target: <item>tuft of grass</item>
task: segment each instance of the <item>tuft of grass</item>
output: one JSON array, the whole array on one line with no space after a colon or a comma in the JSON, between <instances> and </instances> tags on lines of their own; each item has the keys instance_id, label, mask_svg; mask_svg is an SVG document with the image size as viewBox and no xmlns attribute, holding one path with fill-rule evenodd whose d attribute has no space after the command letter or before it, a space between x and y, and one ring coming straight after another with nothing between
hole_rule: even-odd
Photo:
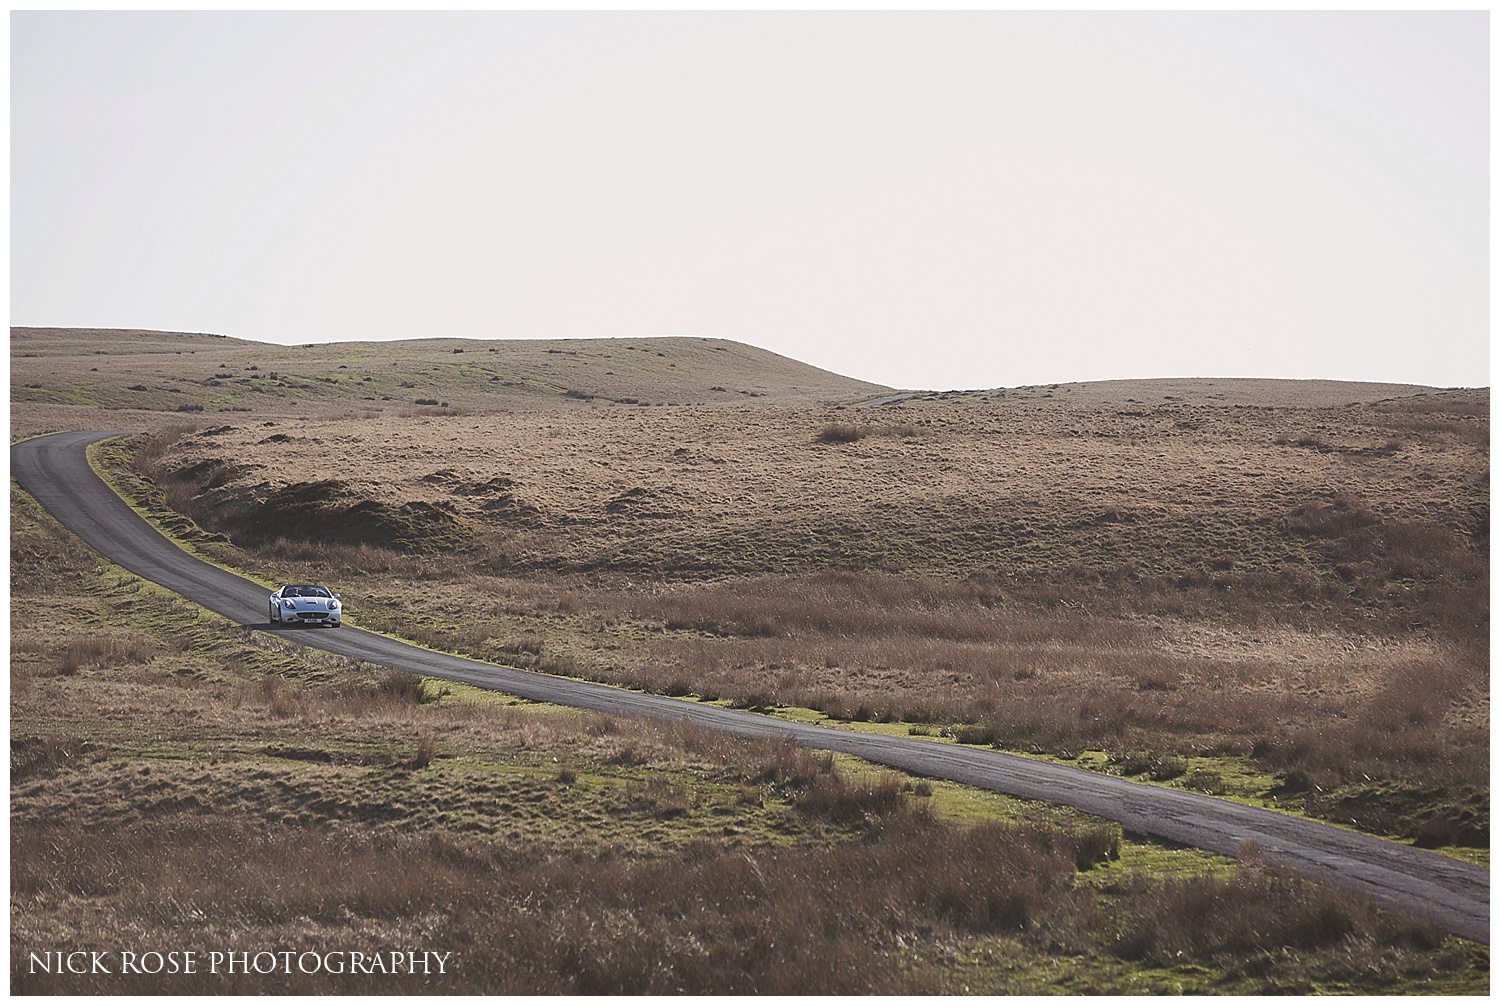
<instances>
[{"instance_id":1,"label":"tuft of grass","mask_svg":"<svg viewBox=\"0 0 1500 1006\"><path fill-rule=\"evenodd\" d=\"M1265 945L1261 934L1275 933L1276 945L1295 951L1314 951L1334 946L1368 942L1380 947L1435 946L1443 941L1430 927L1379 912L1371 904L1353 896L1243 863L1247 856L1242 852L1242 867L1237 878L1202 877L1151 884L1149 893L1136 881L1139 898L1110 951L1123 959L1161 966L1189 957L1196 959L1252 955Z\"/></svg>"},{"instance_id":2,"label":"tuft of grass","mask_svg":"<svg viewBox=\"0 0 1500 1006\"><path fill-rule=\"evenodd\" d=\"M824 427L815 435L815 440L821 443L847 444L855 442L869 435L868 431L863 427L849 424L834 423Z\"/></svg>"},{"instance_id":3,"label":"tuft of grass","mask_svg":"<svg viewBox=\"0 0 1500 1006\"><path fill-rule=\"evenodd\" d=\"M844 423L830 423L819 430L814 439L817 443L832 444L844 444L856 442L865 438L875 436L885 436L901 438L910 438L918 435L918 429L911 425L890 425L874 427Z\"/></svg>"},{"instance_id":4,"label":"tuft of grass","mask_svg":"<svg viewBox=\"0 0 1500 1006\"><path fill-rule=\"evenodd\" d=\"M10 770L13 784L66 769L79 767L92 758L107 754L107 749L102 749L97 745L53 732L41 737L14 737L11 742Z\"/></svg>"},{"instance_id":5,"label":"tuft of grass","mask_svg":"<svg viewBox=\"0 0 1500 1006\"><path fill-rule=\"evenodd\" d=\"M1109 764L1122 776L1148 775L1154 781L1167 781L1178 778L1186 774L1188 769L1187 759L1176 755L1164 755L1146 752L1132 751L1109 756Z\"/></svg>"},{"instance_id":6,"label":"tuft of grass","mask_svg":"<svg viewBox=\"0 0 1500 1006\"><path fill-rule=\"evenodd\" d=\"M989 746L999 744L1001 739L1000 734L996 727L991 724L980 723L978 724L963 724L951 729L951 735L958 743L963 744L981 746Z\"/></svg>"},{"instance_id":7,"label":"tuft of grass","mask_svg":"<svg viewBox=\"0 0 1500 1006\"><path fill-rule=\"evenodd\" d=\"M436 740L431 734L423 733L418 738L414 755L412 761L412 767L419 769L429 768L436 756Z\"/></svg>"},{"instance_id":8,"label":"tuft of grass","mask_svg":"<svg viewBox=\"0 0 1500 1006\"><path fill-rule=\"evenodd\" d=\"M377 691L380 696L396 704L409 705L419 705L427 700L423 678L415 673L402 669L391 669L382 676L377 685Z\"/></svg>"},{"instance_id":9,"label":"tuft of grass","mask_svg":"<svg viewBox=\"0 0 1500 1006\"><path fill-rule=\"evenodd\" d=\"M146 663L165 649L159 644L147 640L136 634L126 637L97 634L82 638L74 638L67 642L57 663L57 673L64 676L77 675L82 669L141 664Z\"/></svg>"},{"instance_id":10,"label":"tuft of grass","mask_svg":"<svg viewBox=\"0 0 1500 1006\"><path fill-rule=\"evenodd\" d=\"M747 694L737 696L731 700L729 704L730 708L757 711L763 711L774 708L779 704L771 694L763 692L752 692Z\"/></svg>"},{"instance_id":11,"label":"tuft of grass","mask_svg":"<svg viewBox=\"0 0 1500 1006\"><path fill-rule=\"evenodd\" d=\"M797 799L796 806L800 812L845 826L881 820L897 813L913 813L906 803L900 780L888 774L875 781L851 782L841 774L831 772L816 777Z\"/></svg>"}]
</instances>

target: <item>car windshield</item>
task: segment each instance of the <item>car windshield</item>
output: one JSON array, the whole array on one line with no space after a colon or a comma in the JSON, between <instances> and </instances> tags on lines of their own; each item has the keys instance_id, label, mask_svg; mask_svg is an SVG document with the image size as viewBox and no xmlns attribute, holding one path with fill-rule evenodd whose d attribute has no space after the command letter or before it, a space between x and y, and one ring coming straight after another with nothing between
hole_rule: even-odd
<instances>
[{"instance_id":1,"label":"car windshield","mask_svg":"<svg viewBox=\"0 0 1500 1006\"><path fill-rule=\"evenodd\" d=\"M327 598L332 596L330 591L326 587L308 585L284 586L282 596L289 597Z\"/></svg>"}]
</instances>

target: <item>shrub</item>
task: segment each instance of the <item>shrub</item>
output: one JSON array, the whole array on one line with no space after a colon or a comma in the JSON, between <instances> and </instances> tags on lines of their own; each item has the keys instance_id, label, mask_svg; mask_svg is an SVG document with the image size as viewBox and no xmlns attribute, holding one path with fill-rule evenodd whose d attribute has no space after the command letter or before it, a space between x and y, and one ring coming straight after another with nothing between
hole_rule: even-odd
<instances>
[{"instance_id":1,"label":"shrub","mask_svg":"<svg viewBox=\"0 0 1500 1006\"><path fill-rule=\"evenodd\" d=\"M867 431L863 427L845 424L829 424L820 430L815 438L820 443L850 443L858 441L867 435Z\"/></svg>"},{"instance_id":2,"label":"shrub","mask_svg":"<svg viewBox=\"0 0 1500 1006\"><path fill-rule=\"evenodd\" d=\"M771 741L758 741L752 745L752 754L758 764L751 777L756 781L793 789L803 789L810 786L820 777L833 772L832 755L826 752L814 752L788 739Z\"/></svg>"},{"instance_id":3,"label":"shrub","mask_svg":"<svg viewBox=\"0 0 1500 1006\"><path fill-rule=\"evenodd\" d=\"M1185 758L1173 755L1167 755L1153 759L1149 772L1150 778L1156 781L1166 781L1180 777L1187 772L1187 762Z\"/></svg>"},{"instance_id":4,"label":"shrub","mask_svg":"<svg viewBox=\"0 0 1500 1006\"><path fill-rule=\"evenodd\" d=\"M86 742L82 742L54 733L44 737L14 738L11 743L11 754L10 763L12 784L18 783L34 776L49 774L59 769L81 765L86 752L92 746Z\"/></svg>"},{"instance_id":5,"label":"shrub","mask_svg":"<svg viewBox=\"0 0 1500 1006\"><path fill-rule=\"evenodd\" d=\"M893 776L886 776L875 782L851 782L839 773L829 773L817 777L797 801L797 809L804 814L825 819L841 825L854 825L873 819L879 819L906 808L900 782Z\"/></svg>"},{"instance_id":6,"label":"shrub","mask_svg":"<svg viewBox=\"0 0 1500 1006\"><path fill-rule=\"evenodd\" d=\"M1246 883L1208 876L1160 882L1151 892L1138 882L1136 908L1112 950L1122 958L1166 966L1186 955L1200 959L1218 954L1244 954L1269 945L1308 950L1334 945L1354 937L1369 934L1380 928L1374 908L1356 897L1267 871L1263 883Z\"/></svg>"},{"instance_id":7,"label":"shrub","mask_svg":"<svg viewBox=\"0 0 1500 1006\"><path fill-rule=\"evenodd\" d=\"M967 724L958 727L951 732L954 738L959 744L976 745L998 745L1000 741L999 731L991 724Z\"/></svg>"},{"instance_id":8,"label":"shrub","mask_svg":"<svg viewBox=\"0 0 1500 1006\"><path fill-rule=\"evenodd\" d=\"M1227 792L1227 788L1220 773L1202 768L1195 768L1185 778L1183 782L1184 787L1195 791L1213 795L1222 795Z\"/></svg>"},{"instance_id":9,"label":"shrub","mask_svg":"<svg viewBox=\"0 0 1500 1006\"><path fill-rule=\"evenodd\" d=\"M736 697L730 701L730 708L757 711L774 708L778 705L774 696L763 692L752 692L745 695Z\"/></svg>"},{"instance_id":10,"label":"shrub","mask_svg":"<svg viewBox=\"0 0 1500 1006\"><path fill-rule=\"evenodd\" d=\"M691 798L685 787L671 783L661 776L653 775L644 786L633 786L630 795L631 804L636 808L662 821L686 815L691 805Z\"/></svg>"},{"instance_id":11,"label":"shrub","mask_svg":"<svg viewBox=\"0 0 1500 1006\"><path fill-rule=\"evenodd\" d=\"M63 676L74 676L82 669L82 663L79 653L79 648L75 645L68 648L59 663L58 673Z\"/></svg>"},{"instance_id":12,"label":"shrub","mask_svg":"<svg viewBox=\"0 0 1500 1006\"><path fill-rule=\"evenodd\" d=\"M1088 870L1098 863L1119 858L1123 832L1120 825L1110 822L1101 822L1078 827L1069 832L1069 837L1075 846L1074 864L1078 870Z\"/></svg>"},{"instance_id":13,"label":"shrub","mask_svg":"<svg viewBox=\"0 0 1500 1006\"><path fill-rule=\"evenodd\" d=\"M509 655L516 655L527 654L533 656L538 656L542 654L544 647L543 639L533 636L527 636L504 644L499 647L501 653Z\"/></svg>"},{"instance_id":14,"label":"shrub","mask_svg":"<svg viewBox=\"0 0 1500 1006\"><path fill-rule=\"evenodd\" d=\"M1151 668L1137 675L1137 686L1142 691L1174 691L1181 685L1181 675L1173 668Z\"/></svg>"},{"instance_id":15,"label":"shrub","mask_svg":"<svg viewBox=\"0 0 1500 1006\"><path fill-rule=\"evenodd\" d=\"M422 677L410 671L402 669L394 669L387 672L380 680L377 686L377 693L382 697L397 704L408 705L419 705L425 701L425 691Z\"/></svg>"},{"instance_id":16,"label":"shrub","mask_svg":"<svg viewBox=\"0 0 1500 1006\"><path fill-rule=\"evenodd\" d=\"M432 736L425 733L419 736L412 764L416 768L422 769L430 766L436 755L436 742Z\"/></svg>"}]
</instances>

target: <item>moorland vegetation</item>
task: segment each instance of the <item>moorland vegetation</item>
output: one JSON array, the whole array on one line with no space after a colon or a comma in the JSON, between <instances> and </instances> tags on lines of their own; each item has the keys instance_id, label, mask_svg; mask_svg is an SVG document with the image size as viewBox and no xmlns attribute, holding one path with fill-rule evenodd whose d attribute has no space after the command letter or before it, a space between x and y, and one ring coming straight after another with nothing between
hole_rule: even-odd
<instances>
[{"instance_id":1,"label":"moorland vegetation","mask_svg":"<svg viewBox=\"0 0 1500 1006\"><path fill-rule=\"evenodd\" d=\"M147 428L96 453L98 467L186 545L267 581L315 576L344 592L353 622L475 657L829 723L982 744L1309 814L1488 862L1488 392L1334 386L1143 383L925 395L861 409L880 390L706 340L643 340L626 346L459 343L285 349L148 332L121 339L52 330L13 340L13 429ZM438 942L470 962L454 992L1470 991L1487 987L1487 952L1344 895L1266 870L1251 847L1235 862L1131 840L1105 822L777 747L747 745L689 730L551 710L366 668L231 625L102 562L12 490L12 954L63 936L101 945L120 932L332 947L359 941ZM327 984L249 980L181 991L329 991ZM13 973L14 990L49 990Z\"/></svg>"},{"instance_id":2,"label":"moorland vegetation","mask_svg":"<svg viewBox=\"0 0 1500 1006\"><path fill-rule=\"evenodd\" d=\"M1304 410L1173 404L1151 409L970 402L899 404L856 426L829 407L536 411L448 417L331 419L311 428L274 421L161 432L138 457L170 508L229 540L208 548L274 579L312 566L351 586L362 623L479 658L759 708L811 708L835 720L909 724L982 744L1068 759L1104 755L1120 772L1132 765L1215 792L1236 789L1224 776L1252 770L1273 778L1278 800L1431 846L1487 847L1487 426L1482 395L1452 392L1429 400ZM337 479L307 480L308 458L330 443L345 452Z\"/></svg>"}]
</instances>

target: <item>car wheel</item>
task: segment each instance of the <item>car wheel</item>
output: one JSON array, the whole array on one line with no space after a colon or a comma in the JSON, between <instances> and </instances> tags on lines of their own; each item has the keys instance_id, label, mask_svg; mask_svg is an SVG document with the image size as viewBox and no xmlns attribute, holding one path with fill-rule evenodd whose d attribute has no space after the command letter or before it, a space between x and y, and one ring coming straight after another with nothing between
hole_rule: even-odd
<instances>
[{"instance_id":1,"label":"car wheel","mask_svg":"<svg viewBox=\"0 0 1500 1006\"><path fill-rule=\"evenodd\" d=\"M270 608L269 621L275 624L280 624L279 612L274 604Z\"/></svg>"}]
</instances>

